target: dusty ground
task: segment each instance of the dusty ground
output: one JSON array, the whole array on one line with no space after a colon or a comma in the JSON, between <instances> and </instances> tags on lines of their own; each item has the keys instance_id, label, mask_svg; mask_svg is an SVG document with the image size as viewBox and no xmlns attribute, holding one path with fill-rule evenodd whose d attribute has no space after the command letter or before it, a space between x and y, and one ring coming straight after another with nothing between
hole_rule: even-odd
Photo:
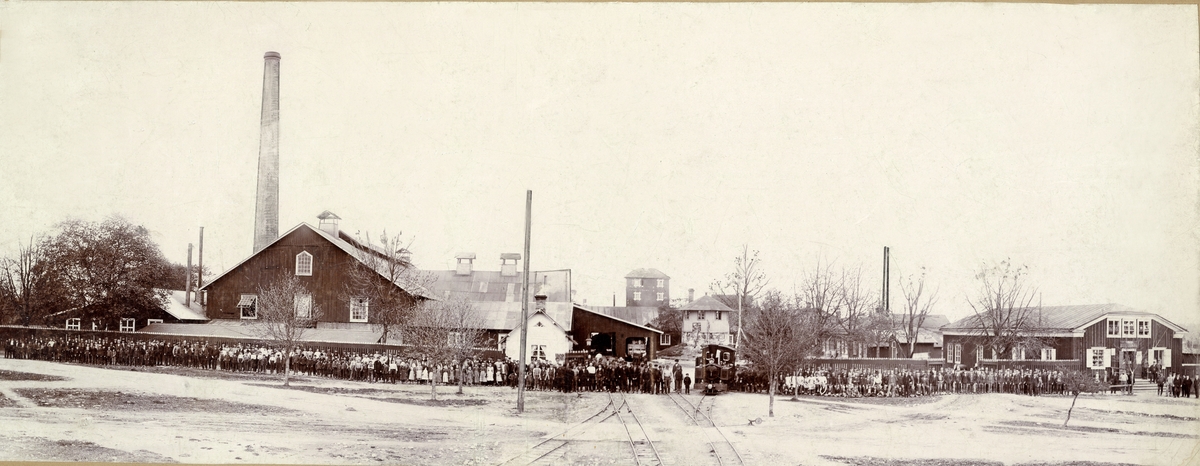
<instances>
[{"instance_id":1,"label":"dusty ground","mask_svg":"<svg viewBox=\"0 0 1200 466\"><path fill-rule=\"evenodd\" d=\"M54 461L228 463L389 464L500 464L597 413L610 402L606 394L527 393L525 414L515 414L515 392L509 388L469 387L465 395L453 395L454 387L439 387L439 402L429 401L429 386L355 383L314 378L295 379L293 388L281 388L277 376L234 374L171 368L131 370L0 359L0 461ZM1070 398L1003 395L947 396L920 399L859 402L826 398L776 399L776 417L766 417L766 396L733 393L704 402L747 464L882 465L1144 464L1167 465L1200 464L1200 401L1159 398L1152 394L1081 396L1068 429L1061 427ZM717 464L706 448L715 433L697 426L666 396L632 395L626 398L667 464L694 465ZM600 417L604 421L567 432L569 443L549 457L547 464L634 464L624 428L615 417ZM762 417L764 422L749 426L748 420Z\"/></svg>"}]
</instances>

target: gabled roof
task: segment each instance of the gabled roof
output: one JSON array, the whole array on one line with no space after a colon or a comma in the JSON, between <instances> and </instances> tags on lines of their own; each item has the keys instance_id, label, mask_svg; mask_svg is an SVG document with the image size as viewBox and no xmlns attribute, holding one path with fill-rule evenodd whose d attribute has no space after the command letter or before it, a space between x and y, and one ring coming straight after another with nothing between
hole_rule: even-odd
<instances>
[{"instance_id":1,"label":"gabled roof","mask_svg":"<svg viewBox=\"0 0 1200 466\"><path fill-rule=\"evenodd\" d=\"M659 315L659 308L652 306L593 306L589 305L589 310L626 321L641 325L647 325Z\"/></svg>"},{"instance_id":2,"label":"gabled roof","mask_svg":"<svg viewBox=\"0 0 1200 466\"><path fill-rule=\"evenodd\" d=\"M642 325L599 312L593 310L580 304L574 304L574 309L576 309L593 314L606 318L617 321L639 328L661 334L665 332L660 330Z\"/></svg>"},{"instance_id":3,"label":"gabled roof","mask_svg":"<svg viewBox=\"0 0 1200 466\"><path fill-rule=\"evenodd\" d=\"M521 302L472 302L471 304L482 317L482 325L484 329L508 331L520 325ZM547 302L545 314L558 325L570 329L572 322L572 308L570 303ZM535 314L535 308L534 303L530 302L527 310L531 316Z\"/></svg>"},{"instance_id":4,"label":"gabled roof","mask_svg":"<svg viewBox=\"0 0 1200 466\"><path fill-rule=\"evenodd\" d=\"M441 298L450 297L462 298L472 302L517 302L521 301L523 271L511 276L505 276L499 271L487 271L475 270L467 275L460 275L454 270L430 270L426 271L437 279L429 285L431 294ZM571 302L569 289L571 276L571 270L531 271L529 294L535 296L539 291L547 294L547 300L551 302ZM509 293L509 285L512 285L512 294Z\"/></svg>"},{"instance_id":5,"label":"gabled roof","mask_svg":"<svg viewBox=\"0 0 1200 466\"><path fill-rule=\"evenodd\" d=\"M266 250L285 237L302 228L307 228L361 263L360 249L343 238L336 237L320 229L303 222L279 236L260 251ZM199 289L204 289L221 279L234 270L240 267L259 253L249 255L234 266L226 270L208 282ZM398 283L396 285L411 295L431 299L437 299L424 288L412 289ZM380 276L387 278L387 274L383 271L376 269Z\"/></svg>"},{"instance_id":6,"label":"gabled roof","mask_svg":"<svg viewBox=\"0 0 1200 466\"><path fill-rule=\"evenodd\" d=\"M551 321L552 324L569 337L569 332L552 317L544 311L538 310L529 315L529 320L533 320L537 315L542 315ZM519 323L513 327L510 331L516 331L520 329L520 325Z\"/></svg>"},{"instance_id":7,"label":"gabled roof","mask_svg":"<svg viewBox=\"0 0 1200 466\"><path fill-rule=\"evenodd\" d=\"M1032 316L1036 328L1042 331L1051 332L1078 332L1104 318L1111 316L1144 317L1154 319L1178 332L1187 332L1183 328L1156 314L1141 311L1116 303L1099 304L1058 306L1044 306ZM984 327L979 320L979 316L972 315L941 327L943 331L965 331L976 330Z\"/></svg>"},{"instance_id":8,"label":"gabled roof","mask_svg":"<svg viewBox=\"0 0 1200 466\"><path fill-rule=\"evenodd\" d=\"M719 311L732 312L732 309L713 296L706 295L682 307L681 310L686 311Z\"/></svg>"},{"instance_id":9,"label":"gabled roof","mask_svg":"<svg viewBox=\"0 0 1200 466\"><path fill-rule=\"evenodd\" d=\"M208 320L202 307L196 301L195 296L193 296L193 302L191 306L184 304L186 292L181 290L168 290L169 292L163 310L177 319L185 321L203 321Z\"/></svg>"},{"instance_id":10,"label":"gabled roof","mask_svg":"<svg viewBox=\"0 0 1200 466\"><path fill-rule=\"evenodd\" d=\"M652 268L638 268L640 269L635 269L628 273L624 278L640 278L663 279L667 279L671 278L659 270Z\"/></svg>"},{"instance_id":11,"label":"gabled roof","mask_svg":"<svg viewBox=\"0 0 1200 466\"><path fill-rule=\"evenodd\" d=\"M941 328L951 323L945 315L936 314L928 314L920 326L921 330L936 331L940 331ZM892 314L893 324L896 328L902 328L905 324L906 314L894 313Z\"/></svg>"}]
</instances>

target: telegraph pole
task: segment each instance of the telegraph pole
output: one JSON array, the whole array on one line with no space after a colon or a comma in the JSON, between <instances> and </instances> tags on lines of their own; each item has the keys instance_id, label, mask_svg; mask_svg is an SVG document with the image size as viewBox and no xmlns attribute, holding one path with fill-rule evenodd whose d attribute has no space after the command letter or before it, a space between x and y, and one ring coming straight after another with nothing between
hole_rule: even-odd
<instances>
[{"instance_id":1,"label":"telegraph pole","mask_svg":"<svg viewBox=\"0 0 1200 466\"><path fill-rule=\"evenodd\" d=\"M522 287L521 323L519 360L518 367L518 386L517 413L523 413L524 407L525 376L526 372L527 329L529 293L529 270L531 214L532 191L527 189L525 225L524 260L523 270Z\"/></svg>"},{"instance_id":2,"label":"telegraph pole","mask_svg":"<svg viewBox=\"0 0 1200 466\"><path fill-rule=\"evenodd\" d=\"M204 228L202 225L199 229L198 263L197 270L197 290L196 288L197 297L196 301L198 301L202 307L206 305L205 295L201 293L200 288L204 286L203 279L203 246Z\"/></svg>"}]
</instances>

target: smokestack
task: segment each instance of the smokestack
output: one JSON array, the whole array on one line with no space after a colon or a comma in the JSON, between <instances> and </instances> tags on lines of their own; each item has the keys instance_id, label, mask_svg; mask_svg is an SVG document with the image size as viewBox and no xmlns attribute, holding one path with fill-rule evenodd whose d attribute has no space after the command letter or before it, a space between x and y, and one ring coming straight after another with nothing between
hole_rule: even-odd
<instances>
[{"instance_id":1,"label":"smokestack","mask_svg":"<svg viewBox=\"0 0 1200 466\"><path fill-rule=\"evenodd\" d=\"M278 237L279 217L279 113L279 79L280 55L275 52L267 52L265 56L260 135L260 143L255 221L254 253L259 252Z\"/></svg>"},{"instance_id":2,"label":"smokestack","mask_svg":"<svg viewBox=\"0 0 1200 466\"><path fill-rule=\"evenodd\" d=\"M689 288L688 291L688 302L690 303L694 301L694 288Z\"/></svg>"}]
</instances>

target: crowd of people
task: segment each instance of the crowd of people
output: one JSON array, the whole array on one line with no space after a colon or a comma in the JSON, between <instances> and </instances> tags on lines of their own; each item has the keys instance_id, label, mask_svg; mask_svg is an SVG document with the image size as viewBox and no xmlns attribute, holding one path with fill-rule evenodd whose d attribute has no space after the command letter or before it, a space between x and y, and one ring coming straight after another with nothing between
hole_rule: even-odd
<instances>
[{"instance_id":1,"label":"crowd of people","mask_svg":"<svg viewBox=\"0 0 1200 466\"><path fill-rule=\"evenodd\" d=\"M52 337L4 338L4 357L99 365L150 366L179 366L224 371L268 373L281 373L285 368L284 354L279 349L252 343L219 343L202 340L164 340L85 335L69 335ZM955 393L1005 393L1031 395L1066 393L1063 371L1039 369L947 368L919 370L806 368L782 379L779 392L789 394L846 397L911 397ZM471 358L461 363L438 362L395 352L368 352L322 348L300 348L291 355L290 370L301 375L378 383L430 383L499 386L517 386L517 366L512 359ZM565 392L594 391L658 394L673 392L691 393L692 375L676 361L656 362L599 356L568 360L564 365L537 359L526 368L526 385L528 389ZM1195 377L1154 370L1150 380L1157 384L1159 396L1200 397L1200 386ZM739 370L730 388L751 392L765 391L767 384L761 374ZM1131 372L1111 371L1105 381L1113 392L1131 393L1135 378Z\"/></svg>"},{"instance_id":2,"label":"crowd of people","mask_svg":"<svg viewBox=\"0 0 1200 466\"><path fill-rule=\"evenodd\" d=\"M218 343L201 340L162 340L83 335L53 337L5 338L4 357L99 365L146 366L176 366L235 372L282 373L285 369L285 354L277 348L251 343ZM366 352L317 348L299 348L290 357L290 369L294 374L377 383L428 383L478 385L513 386L517 384L517 366L512 359L471 358L461 363L431 361L394 352ZM590 358L573 360L561 365L542 360L533 361L527 368L526 385L531 390L578 391L606 391L636 393L665 393L672 390L686 391L691 382L691 374L685 374L677 362L670 366L596 355Z\"/></svg>"}]
</instances>

